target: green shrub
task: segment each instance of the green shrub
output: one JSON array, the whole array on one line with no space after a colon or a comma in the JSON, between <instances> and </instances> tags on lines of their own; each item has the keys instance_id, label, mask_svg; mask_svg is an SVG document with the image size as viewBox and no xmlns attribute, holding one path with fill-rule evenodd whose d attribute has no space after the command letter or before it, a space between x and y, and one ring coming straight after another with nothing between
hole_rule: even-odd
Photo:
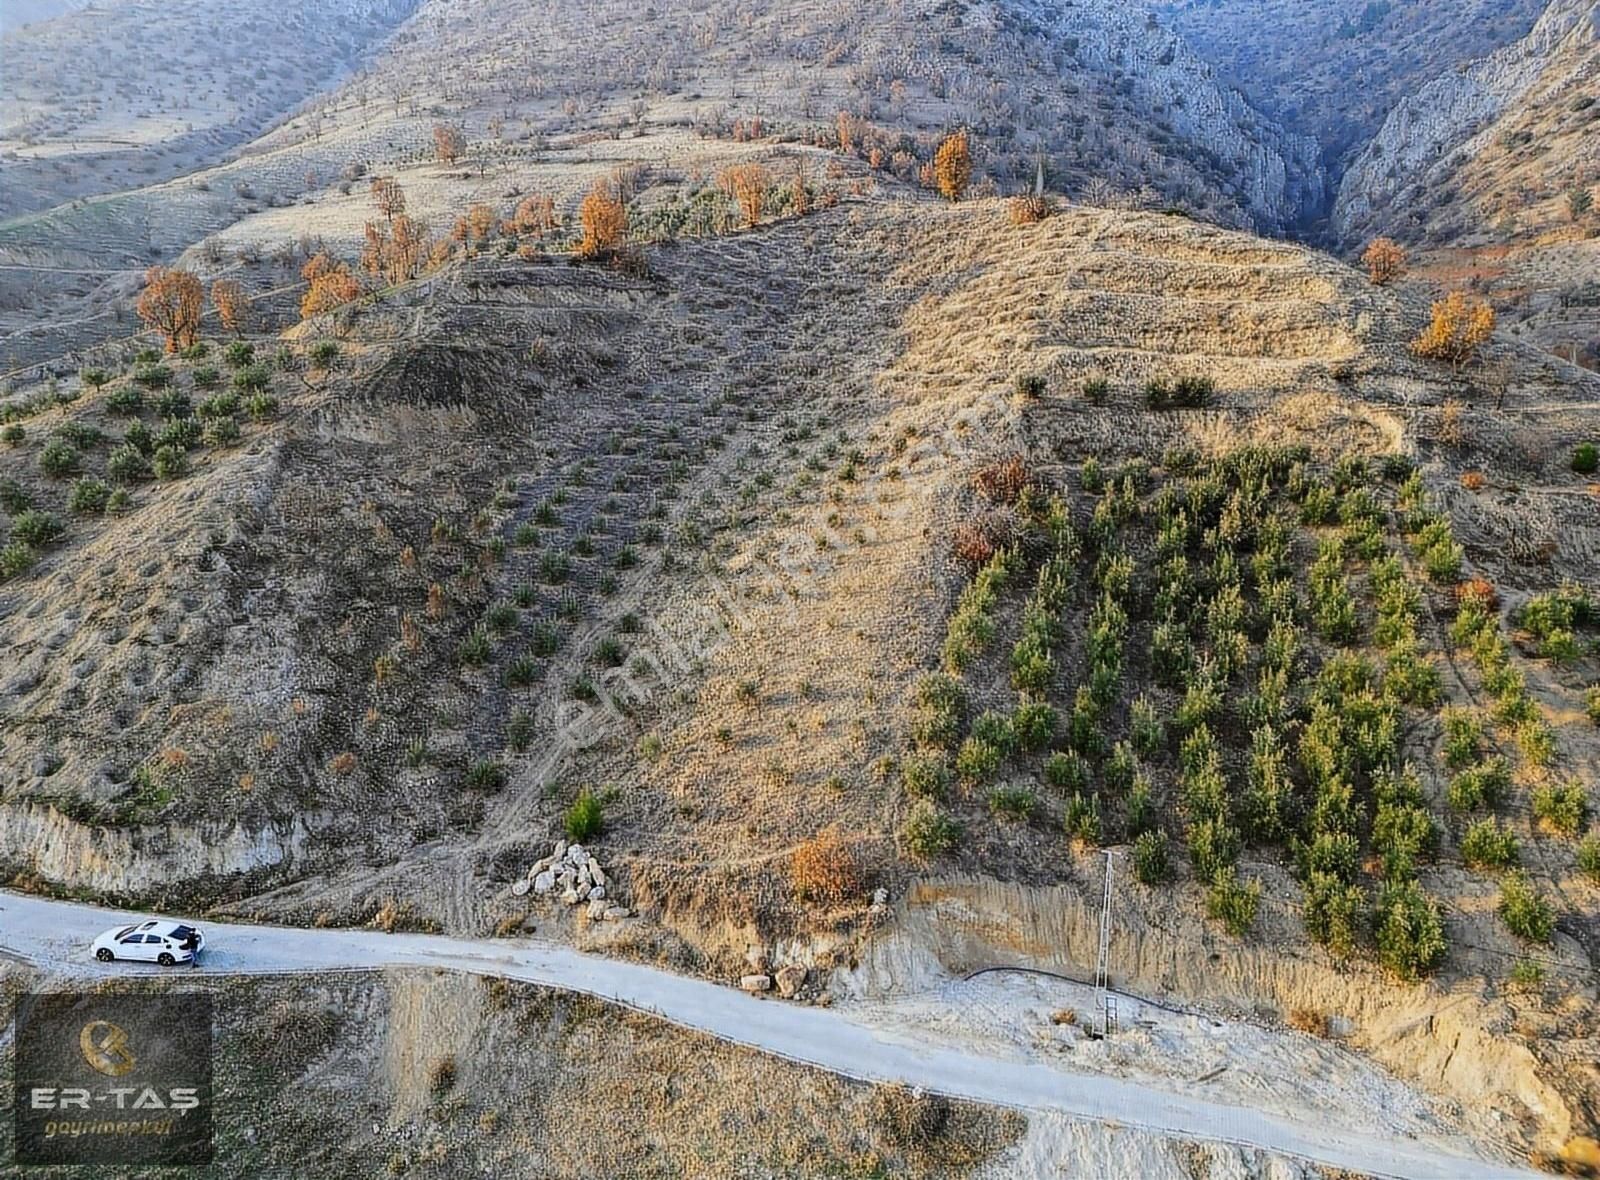
<instances>
[{"instance_id":1,"label":"green shrub","mask_svg":"<svg viewBox=\"0 0 1600 1180\"><path fill-rule=\"evenodd\" d=\"M232 382L234 388L241 394L247 396L261 393L269 387L271 380L271 371L264 365L252 363L237 370L234 374Z\"/></svg>"},{"instance_id":2,"label":"green shrub","mask_svg":"<svg viewBox=\"0 0 1600 1180\"><path fill-rule=\"evenodd\" d=\"M154 444L157 451L165 447L186 451L198 446L203 436L203 427L197 419L172 417L167 419L159 433L155 436Z\"/></svg>"},{"instance_id":3,"label":"green shrub","mask_svg":"<svg viewBox=\"0 0 1600 1180\"><path fill-rule=\"evenodd\" d=\"M1503 757L1495 756L1480 761L1455 775L1450 784L1448 797L1451 807L1460 812L1467 812L1500 806L1510 787L1511 777L1509 765Z\"/></svg>"},{"instance_id":4,"label":"green shrub","mask_svg":"<svg viewBox=\"0 0 1600 1180\"><path fill-rule=\"evenodd\" d=\"M120 483L129 483L149 478L151 474L150 463L136 447L124 445L112 451L107 460L107 475Z\"/></svg>"},{"instance_id":5,"label":"green shrub","mask_svg":"<svg viewBox=\"0 0 1600 1180\"><path fill-rule=\"evenodd\" d=\"M468 767L463 779L464 788L471 791L486 792L497 790L504 785L506 775L503 765L497 761L489 759L482 759L475 762Z\"/></svg>"},{"instance_id":6,"label":"green shrub","mask_svg":"<svg viewBox=\"0 0 1600 1180\"><path fill-rule=\"evenodd\" d=\"M1581 783L1575 780L1563 785L1549 785L1538 788L1532 793L1532 813L1548 830L1566 837L1575 837L1584 827L1588 814L1588 803L1586 793Z\"/></svg>"},{"instance_id":7,"label":"green shrub","mask_svg":"<svg viewBox=\"0 0 1600 1180\"><path fill-rule=\"evenodd\" d=\"M1012 718L1010 728L1017 748L1026 751L1037 751L1043 749L1050 741L1056 728L1057 718L1055 710L1045 702L1036 700L1026 700L1019 703Z\"/></svg>"},{"instance_id":8,"label":"green shrub","mask_svg":"<svg viewBox=\"0 0 1600 1180\"><path fill-rule=\"evenodd\" d=\"M92 478L82 478L74 484L69 495L68 506L70 511L82 514L97 514L104 511L111 495L111 489L102 481Z\"/></svg>"},{"instance_id":9,"label":"green shrub","mask_svg":"<svg viewBox=\"0 0 1600 1180\"><path fill-rule=\"evenodd\" d=\"M507 686L513 688L527 687L537 681L539 667L537 659L529 653L523 653L513 658L507 666L504 675L504 681Z\"/></svg>"},{"instance_id":10,"label":"green shrub","mask_svg":"<svg viewBox=\"0 0 1600 1180\"><path fill-rule=\"evenodd\" d=\"M107 370L96 367L89 367L80 371L80 379L85 386L98 390L111 380L111 375Z\"/></svg>"},{"instance_id":11,"label":"green shrub","mask_svg":"<svg viewBox=\"0 0 1600 1180\"><path fill-rule=\"evenodd\" d=\"M971 730L971 737L994 747L1003 755L1011 753L1016 745L1016 737L1011 717L998 711L988 710L973 720Z\"/></svg>"},{"instance_id":12,"label":"green shrub","mask_svg":"<svg viewBox=\"0 0 1600 1180\"><path fill-rule=\"evenodd\" d=\"M583 788L566 811L563 818L564 831L569 841L578 842L589 841L600 834L604 826L604 807L601 798L588 788Z\"/></svg>"},{"instance_id":13,"label":"green shrub","mask_svg":"<svg viewBox=\"0 0 1600 1180\"><path fill-rule=\"evenodd\" d=\"M1045 762L1043 771L1045 780L1050 786L1064 792L1077 793L1087 788L1089 779L1089 768L1087 762L1078 754L1070 752L1058 752L1051 755Z\"/></svg>"},{"instance_id":14,"label":"green shrub","mask_svg":"<svg viewBox=\"0 0 1600 1180\"><path fill-rule=\"evenodd\" d=\"M1241 846L1240 835L1222 819L1209 817L1190 824L1186 834L1191 861L1197 877L1202 880L1213 880L1219 871L1231 868L1237 860Z\"/></svg>"},{"instance_id":15,"label":"green shrub","mask_svg":"<svg viewBox=\"0 0 1600 1180\"><path fill-rule=\"evenodd\" d=\"M1493 818L1485 818L1470 825L1462 836L1461 849L1463 860L1469 867L1494 870L1504 869L1516 864L1520 855L1516 836Z\"/></svg>"},{"instance_id":16,"label":"green shrub","mask_svg":"<svg viewBox=\"0 0 1600 1180\"><path fill-rule=\"evenodd\" d=\"M1571 468L1575 473L1587 475L1595 473L1600 467L1600 451L1593 442L1585 442L1580 444L1574 449L1571 459Z\"/></svg>"},{"instance_id":17,"label":"green shrub","mask_svg":"<svg viewBox=\"0 0 1600 1180\"><path fill-rule=\"evenodd\" d=\"M1456 706L1450 706L1443 710L1440 715L1444 736L1443 752L1446 765L1453 770L1460 770L1478 760L1484 737L1482 721L1475 711Z\"/></svg>"},{"instance_id":18,"label":"green shrub","mask_svg":"<svg viewBox=\"0 0 1600 1180\"><path fill-rule=\"evenodd\" d=\"M1068 801L1065 811L1064 824L1068 837L1073 840L1085 844L1098 844L1101 834L1101 827L1098 800L1095 795L1074 794Z\"/></svg>"},{"instance_id":19,"label":"green shrub","mask_svg":"<svg viewBox=\"0 0 1600 1180\"><path fill-rule=\"evenodd\" d=\"M195 409L195 413L203 419L212 419L232 416L238 413L240 408L240 399L235 393L225 392L203 399Z\"/></svg>"},{"instance_id":20,"label":"green shrub","mask_svg":"<svg viewBox=\"0 0 1600 1180\"><path fill-rule=\"evenodd\" d=\"M1375 937L1379 960L1402 980L1413 981L1433 972L1443 961L1449 949L1438 905L1412 880L1386 882L1380 892L1374 915Z\"/></svg>"},{"instance_id":21,"label":"green shrub","mask_svg":"<svg viewBox=\"0 0 1600 1180\"><path fill-rule=\"evenodd\" d=\"M241 428L236 418L228 416L213 419L206 424L203 434L203 438L207 445L214 447L226 447L237 443L241 437Z\"/></svg>"},{"instance_id":22,"label":"green shrub","mask_svg":"<svg viewBox=\"0 0 1600 1180\"><path fill-rule=\"evenodd\" d=\"M901 770L902 783L907 794L915 798L942 800L947 793L949 784L948 771L943 758L912 755L904 759Z\"/></svg>"},{"instance_id":23,"label":"green shrub","mask_svg":"<svg viewBox=\"0 0 1600 1180\"><path fill-rule=\"evenodd\" d=\"M20 514L14 519L12 527L12 538L30 546L38 547L49 543L61 535L65 528L62 522L50 513L30 509Z\"/></svg>"},{"instance_id":24,"label":"green shrub","mask_svg":"<svg viewBox=\"0 0 1600 1180\"><path fill-rule=\"evenodd\" d=\"M911 856L927 861L952 849L960 838L960 828L957 822L937 807L932 800L922 799L913 804L901 831L903 845Z\"/></svg>"},{"instance_id":25,"label":"green shrub","mask_svg":"<svg viewBox=\"0 0 1600 1180\"><path fill-rule=\"evenodd\" d=\"M31 495L14 479L0 479L0 509L15 515L26 511L34 505Z\"/></svg>"},{"instance_id":26,"label":"green shrub","mask_svg":"<svg viewBox=\"0 0 1600 1180\"><path fill-rule=\"evenodd\" d=\"M155 403L156 413L165 419L192 417L193 408L190 396L182 390L171 389L160 394Z\"/></svg>"},{"instance_id":27,"label":"green shrub","mask_svg":"<svg viewBox=\"0 0 1600 1180\"><path fill-rule=\"evenodd\" d=\"M0 552L0 579L8 579L19 576L31 568L37 561L37 552L33 547L19 540L11 540Z\"/></svg>"},{"instance_id":28,"label":"green shrub","mask_svg":"<svg viewBox=\"0 0 1600 1180\"><path fill-rule=\"evenodd\" d=\"M508 721L506 734L508 744L514 752L524 752L531 743L534 731L534 721L527 711L519 709L513 713Z\"/></svg>"},{"instance_id":29,"label":"green shrub","mask_svg":"<svg viewBox=\"0 0 1600 1180\"><path fill-rule=\"evenodd\" d=\"M254 360L254 347L250 342L236 340L229 343L223 350L223 357L228 366L236 369L249 364Z\"/></svg>"},{"instance_id":30,"label":"green shrub","mask_svg":"<svg viewBox=\"0 0 1600 1180\"><path fill-rule=\"evenodd\" d=\"M466 666L480 666L488 662L491 650L491 643L487 630L480 626L473 629L459 644L457 650L457 661Z\"/></svg>"},{"instance_id":31,"label":"green shrub","mask_svg":"<svg viewBox=\"0 0 1600 1180\"><path fill-rule=\"evenodd\" d=\"M197 367L192 371L191 379L195 388L205 390L215 388L220 382L220 374L214 366L207 365Z\"/></svg>"},{"instance_id":32,"label":"green shrub","mask_svg":"<svg viewBox=\"0 0 1600 1180\"><path fill-rule=\"evenodd\" d=\"M1159 712L1153 700L1142 693L1131 705L1130 733L1133 746L1138 753L1148 757L1165 745L1165 729Z\"/></svg>"},{"instance_id":33,"label":"green shrub","mask_svg":"<svg viewBox=\"0 0 1600 1180\"><path fill-rule=\"evenodd\" d=\"M4 442L7 446L12 447L20 446L26 439L26 429L20 423L10 423L0 428L0 442Z\"/></svg>"},{"instance_id":34,"label":"green shrub","mask_svg":"<svg viewBox=\"0 0 1600 1180\"><path fill-rule=\"evenodd\" d=\"M1344 959L1353 954L1359 944L1367 923L1367 896L1359 886L1331 874L1315 873L1307 880L1304 914L1305 925L1310 938L1328 949L1336 958Z\"/></svg>"},{"instance_id":35,"label":"green shrub","mask_svg":"<svg viewBox=\"0 0 1600 1180\"><path fill-rule=\"evenodd\" d=\"M1001 750L993 743L972 735L963 742L956 755L955 766L956 772L962 782L970 786L980 785L990 779L997 771L1003 756Z\"/></svg>"},{"instance_id":36,"label":"green shrub","mask_svg":"<svg viewBox=\"0 0 1600 1180\"><path fill-rule=\"evenodd\" d=\"M132 378L135 383L150 389L163 389L169 385L173 372L162 364L136 366Z\"/></svg>"},{"instance_id":37,"label":"green shrub","mask_svg":"<svg viewBox=\"0 0 1600 1180\"><path fill-rule=\"evenodd\" d=\"M262 422L268 420L277 413L279 406L278 398L266 393L256 393L248 398L245 403L246 410L254 422Z\"/></svg>"},{"instance_id":38,"label":"green shrub","mask_svg":"<svg viewBox=\"0 0 1600 1180\"><path fill-rule=\"evenodd\" d=\"M127 385L118 388L105 398L105 408L109 413L120 416L134 416L140 413L144 405L143 393L137 386Z\"/></svg>"},{"instance_id":39,"label":"green shrub","mask_svg":"<svg viewBox=\"0 0 1600 1180\"><path fill-rule=\"evenodd\" d=\"M1245 935L1254 923L1263 889L1259 880L1242 883L1232 865L1219 869L1212 878L1206 897L1207 916L1222 922L1229 934L1237 938Z\"/></svg>"},{"instance_id":40,"label":"green shrub","mask_svg":"<svg viewBox=\"0 0 1600 1180\"><path fill-rule=\"evenodd\" d=\"M1082 388L1084 398L1091 404L1097 406L1104 405L1108 398L1110 389L1110 381L1101 375L1085 379Z\"/></svg>"},{"instance_id":41,"label":"green shrub","mask_svg":"<svg viewBox=\"0 0 1600 1180\"><path fill-rule=\"evenodd\" d=\"M920 745L948 749L954 746L960 735L962 715L965 709L965 693L955 679L940 672L922 677L917 686L911 738Z\"/></svg>"},{"instance_id":42,"label":"green shrub","mask_svg":"<svg viewBox=\"0 0 1600 1180\"><path fill-rule=\"evenodd\" d=\"M1580 871L1600 885L1600 833L1591 833L1580 842L1577 852L1577 863Z\"/></svg>"},{"instance_id":43,"label":"green shrub","mask_svg":"<svg viewBox=\"0 0 1600 1180\"><path fill-rule=\"evenodd\" d=\"M1529 942L1545 944L1549 942L1554 931L1555 917L1551 904L1536 892L1525 873L1518 871L1506 874L1501 884L1501 895L1497 910L1502 920L1514 936Z\"/></svg>"},{"instance_id":44,"label":"green shrub","mask_svg":"<svg viewBox=\"0 0 1600 1180\"><path fill-rule=\"evenodd\" d=\"M39 456L39 467L48 476L60 478L74 474L79 470L80 462L79 452L63 438L53 438L45 446Z\"/></svg>"},{"instance_id":45,"label":"green shrub","mask_svg":"<svg viewBox=\"0 0 1600 1180\"><path fill-rule=\"evenodd\" d=\"M1001 786L993 789L990 793L988 801L991 813L999 818L1021 823L1031 818L1036 804L1036 796L1032 790L1023 786Z\"/></svg>"},{"instance_id":46,"label":"green shrub","mask_svg":"<svg viewBox=\"0 0 1600 1180\"><path fill-rule=\"evenodd\" d=\"M1144 831L1134 840L1132 849L1135 876L1142 884L1153 887L1163 884L1171 875L1167 839L1164 833L1157 831Z\"/></svg>"},{"instance_id":47,"label":"green shrub","mask_svg":"<svg viewBox=\"0 0 1600 1180\"><path fill-rule=\"evenodd\" d=\"M151 461L151 468L157 478L163 480L174 480L186 474L188 469L188 457L183 449L175 445L167 444L157 447Z\"/></svg>"}]
</instances>

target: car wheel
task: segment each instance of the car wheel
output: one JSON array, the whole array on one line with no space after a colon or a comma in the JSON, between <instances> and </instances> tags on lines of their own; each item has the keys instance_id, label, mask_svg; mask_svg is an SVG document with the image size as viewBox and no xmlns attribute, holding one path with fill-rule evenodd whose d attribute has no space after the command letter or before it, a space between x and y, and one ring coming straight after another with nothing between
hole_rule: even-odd
<instances>
[{"instance_id":1,"label":"car wheel","mask_svg":"<svg viewBox=\"0 0 1600 1180\"><path fill-rule=\"evenodd\" d=\"M162 952L158 957L157 961L161 966L168 967L173 966L175 962L174 956L167 952Z\"/></svg>"},{"instance_id":2,"label":"car wheel","mask_svg":"<svg viewBox=\"0 0 1600 1180\"><path fill-rule=\"evenodd\" d=\"M96 958L102 962L110 962L114 960L114 952L108 948L100 948L96 953Z\"/></svg>"}]
</instances>

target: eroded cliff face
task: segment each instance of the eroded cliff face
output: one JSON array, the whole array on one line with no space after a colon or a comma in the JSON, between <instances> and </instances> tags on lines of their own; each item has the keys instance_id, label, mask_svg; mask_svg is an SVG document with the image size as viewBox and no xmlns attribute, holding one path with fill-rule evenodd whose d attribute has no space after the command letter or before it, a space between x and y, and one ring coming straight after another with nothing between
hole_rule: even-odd
<instances>
[{"instance_id":1,"label":"eroded cliff face","mask_svg":"<svg viewBox=\"0 0 1600 1180\"><path fill-rule=\"evenodd\" d=\"M1176 136L1208 155L1235 177L1241 201L1254 215L1258 230L1288 230L1319 215L1329 195L1316 141L1310 136L1291 132L1251 107L1240 92L1219 79L1211 64L1199 57L1180 35L1125 5L1104 2L1063 7L1056 18L1057 34L1077 46L1079 59L1091 69L1117 77L1146 106L1155 120L1168 122Z\"/></svg>"},{"instance_id":2,"label":"eroded cliff face","mask_svg":"<svg viewBox=\"0 0 1600 1180\"><path fill-rule=\"evenodd\" d=\"M1600 6L1592 0L1553 0L1527 37L1463 68L1445 73L1397 105L1371 143L1361 152L1342 179L1332 214L1333 236L1347 244L1375 232L1418 225L1442 182L1465 160L1472 160L1495 142L1498 124L1514 115L1522 101L1533 93L1560 94L1582 83L1594 68L1593 50L1600 37Z\"/></svg>"}]
</instances>

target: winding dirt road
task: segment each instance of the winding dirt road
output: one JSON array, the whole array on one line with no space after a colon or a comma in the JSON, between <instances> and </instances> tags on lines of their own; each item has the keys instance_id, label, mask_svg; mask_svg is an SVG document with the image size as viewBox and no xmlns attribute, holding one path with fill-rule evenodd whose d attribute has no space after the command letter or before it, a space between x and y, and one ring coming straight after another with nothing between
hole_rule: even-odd
<instances>
[{"instance_id":1,"label":"winding dirt road","mask_svg":"<svg viewBox=\"0 0 1600 1180\"><path fill-rule=\"evenodd\" d=\"M1229 1143L1377 1176L1422 1180L1493 1180L1531 1177L1537 1174L1474 1156L1470 1145L1389 1139L1336 1126L1312 1125L1102 1076L1077 1074L1035 1062L1002 1059L888 1035L839 1011L753 997L731 988L634 963L596 957L535 940L477 940L359 930L326 930L206 923L208 949L199 974L270 974L398 967L440 968L509 978L599 997L741 1045L857 1079L876 1082L900 1082L956 1097L1027 1111L1046 1111L1188 1139ZM87 950L100 932L137 917L124 912L0 891L0 951L53 971L88 976L161 970L143 965L95 963Z\"/></svg>"}]
</instances>

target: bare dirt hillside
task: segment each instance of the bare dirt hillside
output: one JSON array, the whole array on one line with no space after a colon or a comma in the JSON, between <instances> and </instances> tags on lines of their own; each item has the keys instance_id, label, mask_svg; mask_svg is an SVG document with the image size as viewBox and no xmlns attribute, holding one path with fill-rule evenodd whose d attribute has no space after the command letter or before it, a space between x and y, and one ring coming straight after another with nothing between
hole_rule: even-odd
<instances>
[{"instance_id":1,"label":"bare dirt hillside","mask_svg":"<svg viewBox=\"0 0 1600 1180\"><path fill-rule=\"evenodd\" d=\"M1051 188L1102 203L1181 207L1221 223L1278 232L1316 214L1329 198L1314 142L1257 113L1175 34L1116 2L1044 7L1019 0L822 7L798 3L543 6L533 18L526 7L437 0L421 6L358 74L317 93L310 66L260 71L259 88L207 100L200 58L182 72L150 65L129 128L112 136L138 144L112 163L145 170L114 183L52 189L62 151L90 151L87 129L130 105L51 91L82 75L62 68L45 48L78 46L76 16L19 33L38 95L17 113L18 134L37 123L41 140L6 162L31 214L0 222L0 372L54 360L84 343L122 334L143 267L174 260L272 290L271 260L319 238L360 240L370 176L396 174L411 192L415 213L443 231L475 202L546 192L570 215L593 179L619 164L641 167L688 198L732 157L769 156L782 145L843 148L877 184L917 187L941 137L960 126L972 130L977 185L1010 191L1031 184L1041 162ZM274 125L220 163L164 137L235 135L242 104L273 113ZM440 167L433 146L438 125L461 132L463 155ZM261 37L302 37L292 9L259 22ZM358 59L354 33L341 65L316 58L322 84ZM362 9L375 42L399 8ZM206 22L193 20L174 43L185 47ZM196 112L177 111L176 85ZM121 8L92 14L108 23Z\"/></svg>"},{"instance_id":2,"label":"bare dirt hillside","mask_svg":"<svg viewBox=\"0 0 1600 1180\"><path fill-rule=\"evenodd\" d=\"M121 0L109 4L67 5L6 21L0 52L5 64L6 88L0 107L0 219L99 194L144 186L197 170L258 135L347 72L415 6L407 0L356 0L346 3L232 5L225 12L200 2L150 4Z\"/></svg>"},{"instance_id":3,"label":"bare dirt hillside","mask_svg":"<svg viewBox=\"0 0 1600 1180\"><path fill-rule=\"evenodd\" d=\"M1572 466L1574 442L1600 434L1594 378L1504 338L1461 371L1411 355L1426 309L1324 256L1173 216L1072 208L1023 226L996 200L950 206L851 200L752 230L652 247L622 270L555 260L467 260L272 345L133 363L95 387L23 390L5 509L14 572L0 587L6 717L0 851L19 882L319 922L522 929L727 977L763 964L800 966L814 989L880 988L1002 957L1082 968L1091 960L1101 844L1148 881L1119 894L1121 970L1142 987L1275 1020L1345 1021L1378 1060L1478 1113L1480 1133L1516 1150L1557 1148L1595 1121L1596 839L1590 826L1596 742L1595 491ZM602 850L611 894L642 917L615 925L512 885L565 833Z\"/></svg>"}]
</instances>

